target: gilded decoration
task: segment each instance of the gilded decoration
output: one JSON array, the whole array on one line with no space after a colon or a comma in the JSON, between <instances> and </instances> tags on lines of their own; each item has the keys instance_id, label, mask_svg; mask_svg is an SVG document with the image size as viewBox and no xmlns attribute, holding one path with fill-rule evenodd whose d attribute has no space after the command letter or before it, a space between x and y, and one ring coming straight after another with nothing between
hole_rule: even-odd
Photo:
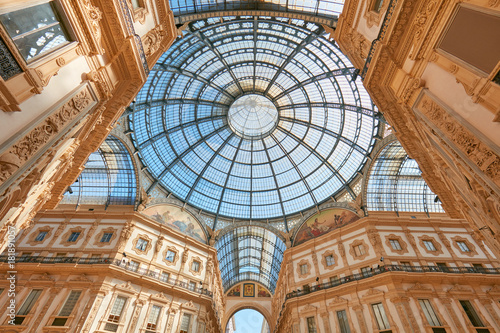
<instances>
[{"instance_id":1,"label":"gilded decoration","mask_svg":"<svg viewBox=\"0 0 500 333\"><path fill-rule=\"evenodd\" d=\"M328 250L329 251L325 251L322 256L321 262L326 270L332 270L338 266L338 258L334 251ZM330 256L330 254L333 258L333 264L329 266L327 264L326 257Z\"/></svg>"},{"instance_id":2,"label":"gilded decoration","mask_svg":"<svg viewBox=\"0 0 500 333\"><path fill-rule=\"evenodd\" d=\"M498 185L500 185L500 157L476 136L459 123L441 106L437 103L427 94L423 94L421 100L419 101L418 108L425 116L431 120L436 127L440 130L483 172Z\"/></svg>"},{"instance_id":3,"label":"gilded decoration","mask_svg":"<svg viewBox=\"0 0 500 333\"><path fill-rule=\"evenodd\" d=\"M385 243L386 245L390 250L391 251L400 255L402 255L406 253L408 253L408 249L407 244L402 238L401 236L393 234L391 234L385 237L386 239ZM390 242L390 240L397 240L401 248L401 250L397 250L393 248Z\"/></svg>"},{"instance_id":4,"label":"gilded decoration","mask_svg":"<svg viewBox=\"0 0 500 333\"><path fill-rule=\"evenodd\" d=\"M179 251L173 246L167 246L167 247L163 253L162 259L165 264L169 266L175 266L179 258ZM172 261L166 260L166 257L169 250L175 253L174 257Z\"/></svg>"},{"instance_id":5,"label":"gilded decoration","mask_svg":"<svg viewBox=\"0 0 500 333\"><path fill-rule=\"evenodd\" d=\"M443 254L441 242L440 244L435 238L425 235L423 236L418 237L420 246L426 253L431 254L435 256L442 254ZM437 250L433 251L428 250L424 243L424 241L428 241L432 242L433 246Z\"/></svg>"},{"instance_id":6,"label":"gilded decoration","mask_svg":"<svg viewBox=\"0 0 500 333\"><path fill-rule=\"evenodd\" d=\"M190 272L194 275L201 275L201 273L204 267L201 259L197 256L196 257L192 257L190 261L189 262L189 272ZM195 263L195 261L199 263L199 267L198 271L193 270L192 267L194 261Z\"/></svg>"},{"instance_id":7,"label":"gilded decoration","mask_svg":"<svg viewBox=\"0 0 500 333\"><path fill-rule=\"evenodd\" d=\"M103 229L95 236L94 241L94 245L98 247L102 247L110 245L117 236L118 232L117 233L118 229L116 228L108 227L110 228ZM105 233L112 233L112 235L109 241L107 242L102 242L100 241Z\"/></svg>"},{"instance_id":8,"label":"gilded decoration","mask_svg":"<svg viewBox=\"0 0 500 333\"><path fill-rule=\"evenodd\" d=\"M136 254L141 255L147 255L147 254L152 247L152 239L145 234L138 234L134 240L132 242L132 249ZM139 239L141 239L145 241L147 241L146 249L145 250L141 250L137 248L137 246Z\"/></svg>"},{"instance_id":9,"label":"gilded decoration","mask_svg":"<svg viewBox=\"0 0 500 333\"><path fill-rule=\"evenodd\" d=\"M311 263L307 260L306 259L302 259L297 265L297 271L299 278L305 278L311 274L311 267L312 269ZM307 265L307 272L303 273L302 273L301 269L302 265Z\"/></svg>"},{"instance_id":10,"label":"gilded decoration","mask_svg":"<svg viewBox=\"0 0 500 333\"><path fill-rule=\"evenodd\" d=\"M48 226L44 226L46 227L41 227L37 229L33 232L31 233L27 242L30 246L34 246L42 244L46 241L47 241L51 238L53 228L52 228ZM47 232L43 240L39 241L35 241L38 236L40 232Z\"/></svg>"},{"instance_id":11,"label":"gilded decoration","mask_svg":"<svg viewBox=\"0 0 500 333\"><path fill-rule=\"evenodd\" d=\"M366 258L369 254L369 248L365 241L363 240L355 240L355 241L351 243L350 247L349 252L353 258L354 258L357 260L362 260ZM356 255L355 248L361 245L362 246L364 253L357 256Z\"/></svg>"},{"instance_id":12,"label":"gilded decoration","mask_svg":"<svg viewBox=\"0 0 500 333\"><path fill-rule=\"evenodd\" d=\"M65 247L77 244L79 242L85 238L84 235L84 231L87 230L83 228L78 226L78 227L71 228L65 233L61 236L60 244ZM68 241L69 238L73 232L80 232L76 241L72 242Z\"/></svg>"},{"instance_id":13,"label":"gilded decoration","mask_svg":"<svg viewBox=\"0 0 500 333\"><path fill-rule=\"evenodd\" d=\"M466 238L460 236L456 236L451 238L453 246L457 249L458 249L460 253L468 256L471 257L478 255L476 248L477 247ZM469 250L470 251L463 251L459 246L457 242L461 242L465 243L465 244Z\"/></svg>"}]
</instances>

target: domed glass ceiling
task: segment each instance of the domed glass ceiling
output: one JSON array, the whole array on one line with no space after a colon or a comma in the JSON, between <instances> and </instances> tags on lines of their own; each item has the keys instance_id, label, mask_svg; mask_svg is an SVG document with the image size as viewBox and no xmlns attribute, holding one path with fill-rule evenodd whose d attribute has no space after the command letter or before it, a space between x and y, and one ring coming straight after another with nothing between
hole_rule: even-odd
<instances>
[{"instance_id":1,"label":"domed glass ceiling","mask_svg":"<svg viewBox=\"0 0 500 333\"><path fill-rule=\"evenodd\" d=\"M156 180L151 188L160 185L185 202L219 216L246 219L263 219L281 217L299 212L314 206L344 190L352 192L349 185L364 165L374 143L374 137L378 132L378 113L360 81L353 81L354 68L334 44L327 39L321 26L298 20L248 16L210 19L190 23L182 39L177 40L152 69L147 82L138 95L129 118L134 143L147 170Z\"/></svg>"}]
</instances>

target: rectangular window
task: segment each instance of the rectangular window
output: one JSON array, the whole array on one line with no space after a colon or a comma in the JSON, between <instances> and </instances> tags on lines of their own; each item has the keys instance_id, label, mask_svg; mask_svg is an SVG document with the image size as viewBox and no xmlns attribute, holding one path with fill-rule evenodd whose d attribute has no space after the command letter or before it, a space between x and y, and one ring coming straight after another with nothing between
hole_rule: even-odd
<instances>
[{"instance_id":1,"label":"rectangular window","mask_svg":"<svg viewBox=\"0 0 500 333\"><path fill-rule=\"evenodd\" d=\"M390 329L390 325L387 317L382 303L375 303L377 304L372 304L372 308L379 330L381 330Z\"/></svg>"},{"instance_id":2,"label":"rectangular window","mask_svg":"<svg viewBox=\"0 0 500 333\"><path fill-rule=\"evenodd\" d=\"M325 256L326 265L329 266L331 266L335 264L335 261L333 255L327 255L329 256Z\"/></svg>"},{"instance_id":3,"label":"rectangular window","mask_svg":"<svg viewBox=\"0 0 500 333\"><path fill-rule=\"evenodd\" d=\"M108 319L109 322L118 323L120 319L120 318L125 304L127 300L127 298L126 297L118 296L115 301L110 313Z\"/></svg>"},{"instance_id":4,"label":"rectangular window","mask_svg":"<svg viewBox=\"0 0 500 333\"><path fill-rule=\"evenodd\" d=\"M196 282L190 281L188 285L188 289L194 291L196 287Z\"/></svg>"},{"instance_id":5,"label":"rectangular window","mask_svg":"<svg viewBox=\"0 0 500 333\"><path fill-rule=\"evenodd\" d=\"M68 242L76 242L80 234L80 232L72 232L67 241Z\"/></svg>"},{"instance_id":6,"label":"rectangular window","mask_svg":"<svg viewBox=\"0 0 500 333\"><path fill-rule=\"evenodd\" d=\"M361 270L363 277L367 277L372 275L372 271L370 267L362 267Z\"/></svg>"},{"instance_id":7,"label":"rectangular window","mask_svg":"<svg viewBox=\"0 0 500 333\"><path fill-rule=\"evenodd\" d=\"M385 0L375 0L375 2L373 4L372 10L378 13L381 11L384 1Z\"/></svg>"},{"instance_id":8,"label":"rectangular window","mask_svg":"<svg viewBox=\"0 0 500 333\"><path fill-rule=\"evenodd\" d=\"M429 300L427 299L420 299L418 300L426 318L430 326L442 326L442 325L431 304Z\"/></svg>"},{"instance_id":9,"label":"rectangular window","mask_svg":"<svg viewBox=\"0 0 500 333\"><path fill-rule=\"evenodd\" d=\"M351 332L350 329L346 312L345 310L340 310L342 311L337 311L337 316L339 324L340 332L343 333L349 333Z\"/></svg>"},{"instance_id":10,"label":"rectangular window","mask_svg":"<svg viewBox=\"0 0 500 333\"><path fill-rule=\"evenodd\" d=\"M189 333L190 322L191 320L191 316L192 315L184 313L182 319L181 324L180 333Z\"/></svg>"},{"instance_id":11,"label":"rectangular window","mask_svg":"<svg viewBox=\"0 0 500 333\"><path fill-rule=\"evenodd\" d=\"M129 265L129 269L134 272L137 272L138 269L140 264L138 263L140 262L132 261L134 260L130 261Z\"/></svg>"},{"instance_id":12,"label":"rectangular window","mask_svg":"<svg viewBox=\"0 0 500 333\"><path fill-rule=\"evenodd\" d=\"M170 274L166 272L162 272L161 277L161 281L166 282L168 282Z\"/></svg>"},{"instance_id":13,"label":"rectangular window","mask_svg":"<svg viewBox=\"0 0 500 333\"><path fill-rule=\"evenodd\" d=\"M153 305L153 306L150 313L146 328L148 330L156 331L157 324L159 316L161 311L161 307L156 305Z\"/></svg>"},{"instance_id":14,"label":"rectangular window","mask_svg":"<svg viewBox=\"0 0 500 333\"><path fill-rule=\"evenodd\" d=\"M111 239L113 235L113 233L104 233L100 241L102 243L106 243L110 242Z\"/></svg>"},{"instance_id":15,"label":"rectangular window","mask_svg":"<svg viewBox=\"0 0 500 333\"><path fill-rule=\"evenodd\" d=\"M174 251L168 250L165 258L166 261L172 262L176 259L175 258L176 253Z\"/></svg>"},{"instance_id":16,"label":"rectangular window","mask_svg":"<svg viewBox=\"0 0 500 333\"><path fill-rule=\"evenodd\" d=\"M200 268L200 262L196 261L194 261L193 260L191 269L195 272L199 272Z\"/></svg>"},{"instance_id":17,"label":"rectangular window","mask_svg":"<svg viewBox=\"0 0 500 333\"><path fill-rule=\"evenodd\" d=\"M39 232L39 233L35 239L36 242L40 242L44 240L44 239L48 233L47 231L43 231Z\"/></svg>"},{"instance_id":18,"label":"rectangular window","mask_svg":"<svg viewBox=\"0 0 500 333\"><path fill-rule=\"evenodd\" d=\"M307 320L307 325L308 333L317 333L316 325L314 317L308 317Z\"/></svg>"},{"instance_id":19,"label":"rectangular window","mask_svg":"<svg viewBox=\"0 0 500 333\"><path fill-rule=\"evenodd\" d=\"M479 317L470 301L464 300L459 300L460 303L468 317L474 327L484 327L484 325Z\"/></svg>"},{"instance_id":20,"label":"rectangular window","mask_svg":"<svg viewBox=\"0 0 500 333\"><path fill-rule=\"evenodd\" d=\"M31 310L42 292L42 289L35 289L30 292L30 293L21 306L16 316L14 321L15 325L21 325L24 320L26 315L28 315Z\"/></svg>"},{"instance_id":21,"label":"rectangular window","mask_svg":"<svg viewBox=\"0 0 500 333\"><path fill-rule=\"evenodd\" d=\"M300 265L300 271L302 275L307 274L308 272L308 266L307 264L304 264Z\"/></svg>"},{"instance_id":22,"label":"rectangular window","mask_svg":"<svg viewBox=\"0 0 500 333\"><path fill-rule=\"evenodd\" d=\"M436 249L434 245L433 241L428 240L424 240L423 242L425 246L428 251L436 251Z\"/></svg>"},{"instance_id":23,"label":"rectangular window","mask_svg":"<svg viewBox=\"0 0 500 333\"><path fill-rule=\"evenodd\" d=\"M391 246L393 250L402 250L402 248L398 240L396 239L390 239L389 241Z\"/></svg>"},{"instance_id":24,"label":"rectangular window","mask_svg":"<svg viewBox=\"0 0 500 333\"><path fill-rule=\"evenodd\" d=\"M363 245L361 244L359 245L354 246L354 252L356 257L357 257L361 256L365 254L365 250Z\"/></svg>"},{"instance_id":25,"label":"rectangular window","mask_svg":"<svg viewBox=\"0 0 500 333\"><path fill-rule=\"evenodd\" d=\"M458 241L456 242L458 246L462 252L470 252L470 250L466 243L462 241Z\"/></svg>"},{"instance_id":26,"label":"rectangular window","mask_svg":"<svg viewBox=\"0 0 500 333\"><path fill-rule=\"evenodd\" d=\"M0 15L0 20L5 30L15 44L21 55L28 63L43 54L45 54L69 43L71 39L64 26L63 21L55 2L49 2L37 5Z\"/></svg>"},{"instance_id":27,"label":"rectangular window","mask_svg":"<svg viewBox=\"0 0 500 333\"><path fill-rule=\"evenodd\" d=\"M442 272L447 272L449 271L448 268L447 264L445 263L436 263L436 267L437 265Z\"/></svg>"},{"instance_id":28,"label":"rectangular window","mask_svg":"<svg viewBox=\"0 0 500 333\"><path fill-rule=\"evenodd\" d=\"M339 279L337 275L336 275L334 276L333 276L329 278L330 282L330 283L335 284L339 283Z\"/></svg>"},{"instance_id":29,"label":"rectangular window","mask_svg":"<svg viewBox=\"0 0 500 333\"><path fill-rule=\"evenodd\" d=\"M70 316L81 294L81 291L71 291L63 306L59 312L58 316L53 320L52 326L65 326L69 316Z\"/></svg>"},{"instance_id":30,"label":"rectangular window","mask_svg":"<svg viewBox=\"0 0 500 333\"><path fill-rule=\"evenodd\" d=\"M403 270L407 271L411 271L412 269L411 263L409 262L400 262L401 266L403 266Z\"/></svg>"},{"instance_id":31,"label":"rectangular window","mask_svg":"<svg viewBox=\"0 0 500 333\"><path fill-rule=\"evenodd\" d=\"M148 241L141 238L138 239L138 240L135 248L141 251L145 251L147 247L148 243Z\"/></svg>"}]
</instances>

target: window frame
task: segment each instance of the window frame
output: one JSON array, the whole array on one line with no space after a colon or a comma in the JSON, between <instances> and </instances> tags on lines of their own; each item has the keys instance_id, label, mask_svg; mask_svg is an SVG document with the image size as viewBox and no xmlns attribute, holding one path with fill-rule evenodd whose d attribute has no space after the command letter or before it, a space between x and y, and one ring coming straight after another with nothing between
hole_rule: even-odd
<instances>
[{"instance_id":1,"label":"window frame","mask_svg":"<svg viewBox=\"0 0 500 333\"><path fill-rule=\"evenodd\" d=\"M57 315L51 316L49 322L51 322L51 326L69 326L68 320L72 317L72 314L75 309L80 301L83 291L84 290L71 290L68 294L64 302L60 308L57 312ZM67 316L62 314L62 313L65 308L68 304L68 302L73 302L73 304L69 303L70 310ZM78 295L76 299L70 299L76 292Z\"/></svg>"},{"instance_id":2,"label":"window frame","mask_svg":"<svg viewBox=\"0 0 500 333\"><path fill-rule=\"evenodd\" d=\"M385 308L382 302L377 302L379 303L375 303L371 304L372 312L374 316L377 326L380 331L389 330L391 329L390 321L389 320L386 313Z\"/></svg>"}]
</instances>

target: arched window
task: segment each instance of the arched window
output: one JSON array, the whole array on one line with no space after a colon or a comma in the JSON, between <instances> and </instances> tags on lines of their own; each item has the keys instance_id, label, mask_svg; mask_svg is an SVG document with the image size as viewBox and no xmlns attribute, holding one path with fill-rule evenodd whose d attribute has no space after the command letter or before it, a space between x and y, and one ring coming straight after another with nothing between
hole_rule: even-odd
<instances>
[{"instance_id":1,"label":"arched window","mask_svg":"<svg viewBox=\"0 0 500 333\"><path fill-rule=\"evenodd\" d=\"M267 287L271 292L274 292L283 257L283 253L286 247L282 240L272 232L261 227L253 226L243 226L231 230L220 237L215 246L217 250L224 290L226 291L239 282L246 281L255 281L260 283Z\"/></svg>"},{"instance_id":2,"label":"arched window","mask_svg":"<svg viewBox=\"0 0 500 333\"><path fill-rule=\"evenodd\" d=\"M430 189L421 175L421 171L418 166L417 162L409 157L398 141L393 141L385 146L372 164L367 187L367 209L373 211L418 212L444 212L437 197Z\"/></svg>"},{"instance_id":3,"label":"arched window","mask_svg":"<svg viewBox=\"0 0 500 333\"><path fill-rule=\"evenodd\" d=\"M77 207L83 204L103 205L107 206L112 205L132 205L135 203L136 189L136 179L133 165L130 154L122 142L118 139L112 136L108 136L98 150L90 155L85 165L85 168L75 182L69 187L60 204L76 204Z\"/></svg>"}]
</instances>

